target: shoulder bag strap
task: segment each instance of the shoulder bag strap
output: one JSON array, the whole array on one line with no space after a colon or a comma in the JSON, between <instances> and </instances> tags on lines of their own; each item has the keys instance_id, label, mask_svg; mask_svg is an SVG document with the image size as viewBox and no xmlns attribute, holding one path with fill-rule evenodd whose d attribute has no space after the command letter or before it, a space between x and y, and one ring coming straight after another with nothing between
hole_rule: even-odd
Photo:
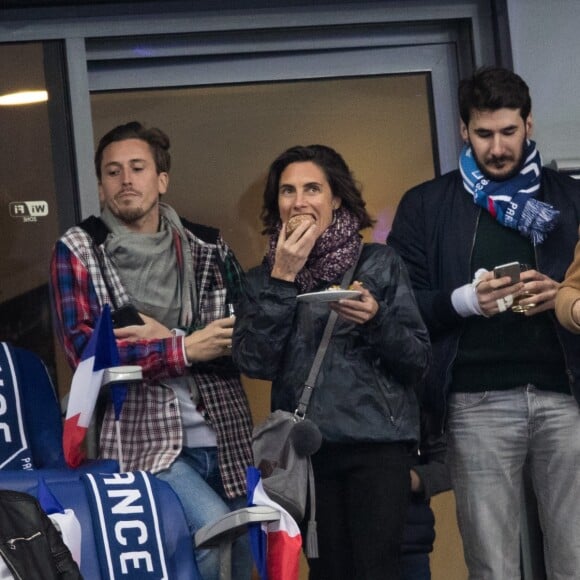
<instances>
[{"instance_id":1,"label":"shoulder bag strap","mask_svg":"<svg viewBox=\"0 0 580 580\"><path fill-rule=\"evenodd\" d=\"M312 393L315 387L316 379L326 352L338 315L335 311L331 311L320 343L309 374L306 380L303 391L299 400L297 408L294 413L297 419L304 420ZM346 289L350 283L354 274L363 246L361 241L357 259L351 267L344 275L341 282L341 288Z\"/></svg>"}]
</instances>

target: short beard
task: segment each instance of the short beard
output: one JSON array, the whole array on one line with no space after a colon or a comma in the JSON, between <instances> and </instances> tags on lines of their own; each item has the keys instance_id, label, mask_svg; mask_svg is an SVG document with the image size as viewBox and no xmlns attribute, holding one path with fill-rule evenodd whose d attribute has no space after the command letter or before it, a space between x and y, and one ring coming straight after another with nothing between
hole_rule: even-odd
<instances>
[{"instance_id":1,"label":"short beard","mask_svg":"<svg viewBox=\"0 0 580 580\"><path fill-rule=\"evenodd\" d=\"M128 225L134 224L146 216L159 202L159 197L157 201L153 203L148 207L139 206L137 207L125 207L117 205L112 205L110 208L112 213L122 222Z\"/></svg>"},{"instance_id":2,"label":"short beard","mask_svg":"<svg viewBox=\"0 0 580 580\"><path fill-rule=\"evenodd\" d=\"M144 215L142 208L132 208L125 210L117 211L115 214L118 219L124 223L128 224L132 224L136 222L141 219Z\"/></svg>"},{"instance_id":3,"label":"short beard","mask_svg":"<svg viewBox=\"0 0 580 580\"><path fill-rule=\"evenodd\" d=\"M522 168L523 164L523 157L519 164L512 169L509 173L503 176L499 177L490 173L478 164L479 168L485 177L491 181L500 182L506 181L511 179L517 175L518 175Z\"/></svg>"},{"instance_id":4,"label":"short beard","mask_svg":"<svg viewBox=\"0 0 580 580\"><path fill-rule=\"evenodd\" d=\"M521 170L524 164L525 158L525 141L522 145L522 148L519 162L514 167L509 173L503 176L499 177L488 172L485 167L485 164L481 163L475 152L472 146L471 148L473 152L474 159L478 167L481 172L488 180L497 182L501 182L506 181L511 179L518 174Z\"/></svg>"}]
</instances>

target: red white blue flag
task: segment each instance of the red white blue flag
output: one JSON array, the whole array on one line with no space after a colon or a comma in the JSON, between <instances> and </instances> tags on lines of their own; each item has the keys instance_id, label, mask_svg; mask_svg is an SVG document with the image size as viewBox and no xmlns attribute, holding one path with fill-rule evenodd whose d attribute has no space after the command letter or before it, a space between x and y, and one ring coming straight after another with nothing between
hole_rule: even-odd
<instances>
[{"instance_id":1,"label":"red white blue flag","mask_svg":"<svg viewBox=\"0 0 580 580\"><path fill-rule=\"evenodd\" d=\"M89 341L82 354L81 359L73 376L69 397L63 435L63 444L65 459L68 465L72 467L77 467L85 457L82 445L93 414L96 403L101 387L104 370L110 367L119 366L119 356L113 330L109 305L105 305L98 320Z\"/></svg>"},{"instance_id":2,"label":"red white blue flag","mask_svg":"<svg viewBox=\"0 0 580 580\"><path fill-rule=\"evenodd\" d=\"M253 556L261 580L299 580L299 568L302 540L299 528L292 516L278 504L269 498L263 488L259 470L254 467L249 467L247 471L248 493L248 505L261 505L276 508L280 513L280 520L273 522L250 526L250 537Z\"/></svg>"}]
</instances>

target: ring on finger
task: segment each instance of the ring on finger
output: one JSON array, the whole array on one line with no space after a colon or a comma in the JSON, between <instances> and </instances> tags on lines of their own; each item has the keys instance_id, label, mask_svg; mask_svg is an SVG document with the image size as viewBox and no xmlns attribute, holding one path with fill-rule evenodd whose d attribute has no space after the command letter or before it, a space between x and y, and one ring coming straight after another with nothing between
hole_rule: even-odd
<instances>
[{"instance_id":1,"label":"ring on finger","mask_svg":"<svg viewBox=\"0 0 580 580\"><path fill-rule=\"evenodd\" d=\"M506 308L510 308L513 304L514 298L512 294L510 294L506 296L505 295L504 300Z\"/></svg>"},{"instance_id":2,"label":"ring on finger","mask_svg":"<svg viewBox=\"0 0 580 580\"><path fill-rule=\"evenodd\" d=\"M505 312L507 309L507 304L505 299L504 298L500 298L496 300L496 302L499 312Z\"/></svg>"}]
</instances>

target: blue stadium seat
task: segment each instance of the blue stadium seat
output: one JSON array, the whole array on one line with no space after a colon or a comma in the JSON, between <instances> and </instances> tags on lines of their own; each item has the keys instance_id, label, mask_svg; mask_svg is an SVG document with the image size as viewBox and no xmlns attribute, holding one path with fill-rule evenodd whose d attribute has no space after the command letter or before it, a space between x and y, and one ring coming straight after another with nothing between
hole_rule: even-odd
<instances>
[{"instance_id":1,"label":"blue stadium seat","mask_svg":"<svg viewBox=\"0 0 580 580\"><path fill-rule=\"evenodd\" d=\"M64 508L72 509L80 523L82 531L80 569L84 579L97 580L122 577L128 580L145 580L149 578L167 578L173 580L196 580L200 577L195 563L192 541L179 499L168 484L145 472L120 474L116 473L82 473L70 470L38 470L25 472L9 471L0 472L0 488L21 491L38 497L39 476L43 478L49 490ZM98 486L102 492L94 493Z\"/></svg>"},{"instance_id":2,"label":"blue stadium seat","mask_svg":"<svg viewBox=\"0 0 580 580\"><path fill-rule=\"evenodd\" d=\"M65 462L63 448L63 422L57 394L47 369L41 359L31 351L13 346L5 342L0 342L0 470L30 470L59 469L75 472ZM104 472L118 471L118 463L113 460L88 460L76 469L82 473L87 471Z\"/></svg>"},{"instance_id":3,"label":"blue stadium seat","mask_svg":"<svg viewBox=\"0 0 580 580\"><path fill-rule=\"evenodd\" d=\"M33 353L24 349L14 347L5 342L0 342L0 469L14 469L19 470L53 468L62 468L66 466L62 448L62 421L58 399L49 374L43 362Z\"/></svg>"},{"instance_id":4,"label":"blue stadium seat","mask_svg":"<svg viewBox=\"0 0 580 580\"><path fill-rule=\"evenodd\" d=\"M98 483L110 482L113 497L125 488L128 494L119 504L129 503L143 493L124 486L125 478L134 477L145 485L154 501L153 520L158 522L158 550L149 542L142 556L149 562L160 562L156 555L163 553L167 569L164 577L173 580L194 580L199 578L194 555L194 547L215 547L221 553L220 578L229 579L231 544L239 534L245 533L248 523L276 520L280 516L275 510L255 507L240 509L211 523L191 538L179 499L168 484L145 472L119 473L119 463L114 460L88 460L76 469L69 468L65 462L62 444L63 432L62 417L56 391L44 363L32 352L0 342L0 489L10 489L28 493L36 497L41 478L64 509L72 509L80 522L82 530L81 555L81 572L85 578L95 580L111 578L110 568L120 563L111 554L124 558L122 550L102 549L102 532L115 525L118 508L107 515L104 500L94 501L93 492ZM116 522L119 526L134 526L130 538L140 537L136 530L152 530L151 521L144 527L129 504L130 520ZM142 568L130 573L117 573L119 577L138 580L149 578ZM124 563L127 568L136 563L129 558ZM112 528L109 540L116 535Z\"/></svg>"}]
</instances>

